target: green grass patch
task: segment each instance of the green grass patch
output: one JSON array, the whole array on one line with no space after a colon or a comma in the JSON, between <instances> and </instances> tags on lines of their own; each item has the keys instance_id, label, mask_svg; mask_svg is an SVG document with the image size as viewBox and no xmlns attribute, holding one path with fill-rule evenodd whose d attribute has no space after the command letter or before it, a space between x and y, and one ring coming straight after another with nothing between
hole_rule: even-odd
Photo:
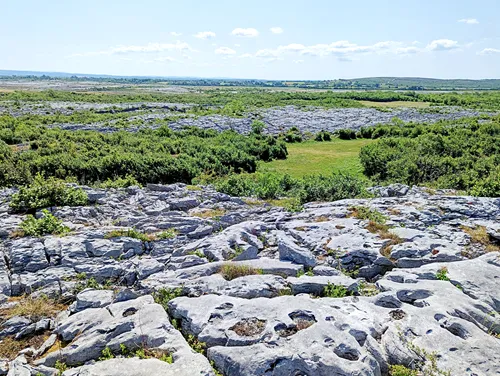
<instances>
[{"instance_id":1,"label":"green grass patch","mask_svg":"<svg viewBox=\"0 0 500 376\"><path fill-rule=\"evenodd\" d=\"M333 139L332 141L324 142L309 141L300 143L287 144L287 149L289 154L286 160L277 160L266 163L259 163L258 170L264 172L272 172L285 173L297 178L308 175L317 174L329 175L333 171L339 171L351 174L358 177L363 177L363 170L359 158L359 153L362 147L374 142L369 139L341 140L339 139Z\"/></svg>"},{"instance_id":2,"label":"green grass patch","mask_svg":"<svg viewBox=\"0 0 500 376\"><path fill-rule=\"evenodd\" d=\"M426 108L430 106L430 102L412 101L400 101L382 102L362 100L359 102L366 106L371 107L395 108L397 107L402 108L400 107L413 108Z\"/></svg>"}]
</instances>

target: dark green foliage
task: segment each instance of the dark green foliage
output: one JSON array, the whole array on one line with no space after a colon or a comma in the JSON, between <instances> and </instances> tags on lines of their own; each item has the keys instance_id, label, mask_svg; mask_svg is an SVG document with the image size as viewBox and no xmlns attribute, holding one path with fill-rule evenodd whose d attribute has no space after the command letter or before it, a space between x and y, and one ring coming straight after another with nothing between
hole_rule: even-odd
<instances>
[{"instance_id":1,"label":"dark green foliage","mask_svg":"<svg viewBox=\"0 0 500 376\"><path fill-rule=\"evenodd\" d=\"M283 139L288 143L297 143L302 142L303 138L302 135L300 131L297 127L291 127L287 132L282 135Z\"/></svg>"},{"instance_id":2,"label":"dark green foliage","mask_svg":"<svg viewBox=\"0 0 500 376\"><path fill-rule=\"evenodd\" d=\"M33 183L28 186L21 186L18 192L12 196L10 204L11 209L15 212L30 212L34 213L36 209L54 206L73 206L86 205L88 201L88 195L81 189L69 186L65 181L51 177L45 179L39 174L35 176Z\"/></svg>"},{"instance_id":3,"label":"dark green foliage","mask_svg":"<svg viewBox=\"0 0 500 376\"><path fill-rule=\"evenodd\" d=\"M233 196L244 196L248 197L253 196L263 199L275 199L285 195L296 187L299 182L288 175L282 175L267 173L256 173L251 175L247 174L242 174L238 175L234 174L226 178L215 182L216 188L218 191L226 193Z\"/></svg>"},{"instance_id":4,"label":"dark green foliage","mask_svg":"<svg viewBox=\"0 0 500 376\"><path fill-rule=\"evenodd\" d=\"M232 131L218 132L190 128L176 133L164 126L156 130L147 129L137 133L121 132L106 134L89 131L68 131L31 124L28 128L21 119L4 116L0 118L0 130L9 129L18 141L29 142L29 150L10 154L4 145L0 145L0 153L3 149L6 160L0 169L0 187L22 183L30 180L29 176L41 173L48 177L65 178L72 175L81 183L87 184L119 179L125 179L127 183L167 183L180 182L191 183L192 178L205 174L219 176L234 172L255 172L257 160L269 161L279 158L285 158L287 154L285 143L270 136L255 135L245 136Z\"/></svg>"},{"instance_id":5,"label":"dark green foliage","mask_svg":"<svg viewBox=\"0 0 500 376\"><path fill-rule=\"evenodd\" d=\"M356 139L356 133L354 130L350 129L341 129L335 132L337 133L339 138L345 140Z\"/></svg>"},{"instance_id":6,"label":"dark green foliage","mask_svg":"<svg viewBox=\"0 0 500 376\"><path fill-rule=\"evenodd\" d=\"M339 173L334 173L328 176L318 175L307 176L303 178L299 192L299 196L302 203L314 201L333 201L358 197L364 192L364 183L357 178L347 174Z\"/></svg>"},{"instance_id":7,"label":"dark green foliage","mask_svg":"<svg viewBox=\"0 0 500 376\"><path fill-rule=\"evenodd\" d=\"M354 294L345 287L346 286L332 284L328 282L327 286L324 287L323 294L324 297L335 298L340 298L353 295Z\"/></svg>"},{"instance_id":8,"label":"dark green foliage","mask_svg":"<svg viewBox=\"0 0 500 376\"><path fill-rule=\"evenodd\" d=\"M123 178L120 177L114 180L110 179L109 179L97 185L101 188L126 188L130 186L141 186L141 184L131 175L127 175Z\"/></svg>"},{"instance_id":9,"label":"dark green foliage","mask_svg":"<svg viewBox=\"0 0 500 376\"><path fill-rule=\"evenodd\" d=\"M232 175L227 178L216 182L216 188L220 191L235 196L253 196L262 199L277 199L285 196L298 198L302 204L303 203L314 201L332 201L360 196L364 191L364 183L358 179L347 174L335 173L328 176L319 175L307 176L302 179L296 179L289 176L270 173L257 173L250 175Z\"/></svg>"},{"instance_id":10,"label":"dark green foliage","mask_svg":"<svg viewBox=\"0 0 500 376\"><path fill-rule=\"evenodd\" d=\"M377 142L363 147L360 153L360 158L366 175L379 182L398 182L410 185L426 184L439 188L447 188L463 190L475 195L496 197L500 196L500 119L496 118L488 122L480 124L477 119L465 119L457 121L440 122L434 125L402 126L386 126L375 129L374 134L378 130L384 130L384 137Z\"/></svg>"},{"instance_id":11,"label":"dark green foliage","mask_svg":"<svg viewBox=\"0 0 500 376\"><path fill-rule=\"evenodd\" d=\"M257 120L254 120L251 125L252 133L260 135L264 130L266 127L265 123L261 121Z\"/></svg>"},{"instance_id":12,"label":"dark green foliage","mask_svg":"<svg viewBox=\"0 0 500 376\"><path fill-rule=\"evenodd\" d=\"M315 136L315 141L320 141L318 142L325 141L331 141L331 134L327 131L319 131Z\"/></svg>"},{"instance_id":13,"label":"dark green foliage","mask_svg":"<svg viewBox=\"0 0 500 376\"><path fill-rule=\"evenodd\" d=\"M153 294L155 302L161 305L162 305L165 310L168 310L168 303L169 301L178 297L182 296L183 289L181 288L169 289L171 288L162 288Z\"/></svg>"},{"instance_id":14,"label":"dark green foliage","mask_svg":"<svg viewBox=\"0 0 500 376\"><path fill-rule=\"evenodd\" d=\"M63 225L61 220L52 215L49 211L44 209L42 210L43 216L37 220L33 215L28 215L26 219L20 224L20 226L25 236L41 236L49 234L63 234L69 231L69 228Z\"/></svg>"}]
</instances>

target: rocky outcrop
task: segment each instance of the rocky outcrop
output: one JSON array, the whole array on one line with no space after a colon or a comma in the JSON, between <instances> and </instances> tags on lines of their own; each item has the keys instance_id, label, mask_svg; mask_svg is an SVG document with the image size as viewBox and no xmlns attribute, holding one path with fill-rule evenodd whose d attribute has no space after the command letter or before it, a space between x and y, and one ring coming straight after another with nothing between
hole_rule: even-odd
<instances>
[{"instance_id":1,"label":"rocky outcrop","mask_svg":"<svg viewBox=\"0 0 500 376\"><path fill-rule=\"evenodd\" d=\"M63 375L214 375L213 367L225 375L388 375L392 365L403 365L431 375L500 375L500 259L498 237L500 214L500 199L467 197L403 186L373 187L375 198L306 204L301 212L291 213L264 203L248 205L244 200L219 193L208 187L195 188L180 184L103 190L86 189L93 202L92 206L50 208L73 231L65 236L10 238L24 217L8 213L10 190L1 191L0 219L4 233L0 249L0 315L23 303L22 295L37 299L53 299L68 308L57 315L23 315L23 311L3 320L0 337L31 341L43 334L44 341L34 343L0 367L11 375L56 375L64 365ZM356 217L360 206L385 219L383 225ZM130 228L149 237L118 236Z\"/></svg>"}]
</instances>

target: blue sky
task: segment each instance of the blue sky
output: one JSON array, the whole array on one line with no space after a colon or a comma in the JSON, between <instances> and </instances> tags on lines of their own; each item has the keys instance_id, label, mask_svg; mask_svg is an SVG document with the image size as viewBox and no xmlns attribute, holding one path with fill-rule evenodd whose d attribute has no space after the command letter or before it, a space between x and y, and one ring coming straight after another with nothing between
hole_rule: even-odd
<instances>
[{"instance_id":1,"label":"blue sky","mask_svg":"<svg viewBox=\"0 0 500 376\"><path fill-rule=\"evenodd\" d=\"M0 69L50 71L104 74L251 78L274 79L327 79L378 76L413 76L443 78L500 78L500 1L496 0L409 0L403 1L265 0L242 1L213 0L209 1L179 0L175 1L157 0L88 0L84 1L64 0L0 0Z\"/></svg>"}]
</instances>

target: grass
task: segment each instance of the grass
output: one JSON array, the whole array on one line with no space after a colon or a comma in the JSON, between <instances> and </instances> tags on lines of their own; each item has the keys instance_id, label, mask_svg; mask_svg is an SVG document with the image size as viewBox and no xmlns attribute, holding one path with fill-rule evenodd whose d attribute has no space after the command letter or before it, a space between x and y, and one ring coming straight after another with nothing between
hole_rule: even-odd
<instances>
[{"instance_id":1,"label":"grass","mask_svg":"<svg viewBox=\"0 0 500 376\"><path fill-rule=\"evenodd\" d=\"M211 218L218 218L224 215L227 212L223 209L218 208L214 209L205 209L201 211L192 213L190 213L190 215L204 219Z\"/></svg>"},{"instance_id":2,"label":"grass","mask_svg":"<svg viewBox=\"0 0 500 376\"><path fill-rule=\"evenodd\" d=\"M66 309L66 306L55 301L45 297L33 298L30 296L22 298L15 306L0 311L0 316L5 319L9 319L15 316L22 316L27 317L34 321L36 321L44 317L52 317L62 310Z\"/></svg>"},{"instance_id":3,"label":"grass","mask_svg":"<svg viewBox=\"0 0 500 376\"><path fill-rule=\"evenodd\" d=\"M487 252L500 252L500 245L494 243L487 232L486 227L482 226L477 226L474 228L467 227L465 226L461 226L461 229L468 234L471 238L471 243L476 244L482 245Z\"/></svg>"},{"instance_id":4,"label":"grass","mask_svg":"<svg viewBox=\"0 0 500 376\"><path fill-rule=\"evenodd\" d=\"M415 101L417 102L407 101L398 101L386 102L366 101L358 101L361 103L366 106L371 107L394 108L399 107L399 108L403 107L410 108L426 108L430 106L430 102L423 102Z\"/></svg>"},{"instance_id":5,"label":"grass","mask_svg":"<svg viewBox=\"0 0 500 376\"><path fill-rule=\"evenodd\" d=\"M237 265L229 263L225 263L227 264L222 265L219 271L223 278L229 281L243 276L261 274L263 273L261 269L257 269L250 266L242 265Z\"/></svg>"},{"instance_id":6,"label":"grass","mask_svg":"<svg viewBox=\"0 0 500 376\"><path fill-rule=\"evenodd\" d=\"M333 171L340 171L345 173L349 173L358 177L363 177L362 168L359 158L360 148L374 141L369 139L344 140L334 139L332 141L326 142L308 141L300 143L286 144L289 154L286 160L277 160L265 163L260 163L258 169L263 172L268 172L287 173L293 177L298 178L308 175L317 174L329 175Z\"/></svg>"},{"instance_id":7,"label":"grass","mask_svg":"<svg viewBox=\"0 0 500 376\"><path fill-rule=\"evenodd\" d=\"M33 336L27 339L16 340L11 337L6 337L0 341L0 359L6 359L11 360L15 358L20 351L26 348L30 347L39 348L45 341L49 336L45 334L41 334L39 335Z\"/></svg>"}]
</instances>

